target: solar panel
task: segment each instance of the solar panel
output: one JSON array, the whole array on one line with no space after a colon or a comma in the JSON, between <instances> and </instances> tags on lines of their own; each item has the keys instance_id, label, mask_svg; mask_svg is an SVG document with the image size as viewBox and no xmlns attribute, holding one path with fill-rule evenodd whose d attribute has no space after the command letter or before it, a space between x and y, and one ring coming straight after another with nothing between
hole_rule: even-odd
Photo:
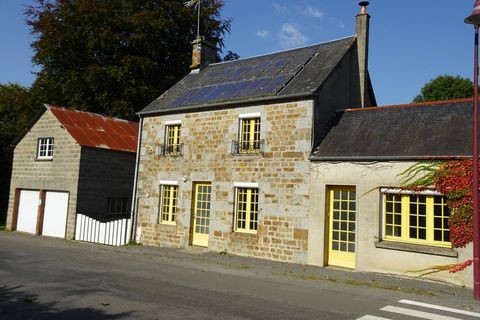
<instances>
[{"instance_id":1,"label":"solar panel","mask_svg":"<svg viewBox=\"0 0 480 320\"><path fill-rule=\"evenodd\" d=\"M275 61L264 71L268 74L273 75L274 75L278 74L282 69L282 68L286 66L290 60L291 59L279 59Z\"/></svg>"},{"instance_id":2,"label":"solar panel","mask_svg":"<svg viewBox=\"0 0 480 320\"><path fill-rule=\"evenodd\" d=\"M257 92L256 96L264 95L268 94L277 93L277 92L281 87L287 83L287 81L294 75L278 75L280 76L273 77L271 81L264 86L261 91Z\"/></svg>"},{"instance_id":3,"label":"solar panel","mask_svg":"<svg viewBox=\"0 0 480 320\"><path fill-rule=\"evenodd\" d=\"M224 93L221 97L222 100L236 97L240 96L242 91L246 89L249 85L251 81L247 81L242 81L235 83L227 90Z\"/></svg>"},{"instance_id":4,"label":"solar panel","mask_svg":"<svg viewBox=\"0 0 480 320\"><path fill-rule=\"evenodd\" d=\"M255 96L257 92L261 91L263 87L264 86L269 82L271 81L271 78L262 78L260 79L250 80L248 87L245 88L240 94L237 98Z\"/></svg>"},{"instance_id":5,"label":"solar panel","mask_svg":"<svg viewBox=\"0 0 480 320\"><path fill-rule=\"evenodd\" d=\"M233 81L243 79L245 75L251 68L250 66L243 66L236 69L229 73L225 80L228 81Z\"/></svg>"}]
</instances>

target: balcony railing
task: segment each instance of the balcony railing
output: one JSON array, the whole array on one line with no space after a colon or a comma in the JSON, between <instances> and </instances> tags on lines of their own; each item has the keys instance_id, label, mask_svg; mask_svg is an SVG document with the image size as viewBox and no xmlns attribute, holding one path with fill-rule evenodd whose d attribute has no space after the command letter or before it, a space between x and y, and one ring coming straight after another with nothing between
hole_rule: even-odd
<instances>
[{"instance_id":1,"label":"balcony railing","mask_svg":"<svg viewBox=\"0 0 480 320\"><path fill-rule=\"evenodd\" d=\"M158 155L163 156L182 156L183 154L183 144L178 144L174 145L160 145L158 149Z\"/></svg>"},{"instance_id":2,"label":"balcony railing","mask_svg":"<svg viewBox=\"0 0 480 320\"><path fill-rule=\"evenodd\" d=\"M264 139L259 140L251 142L252 141L235 141L237 140L232 141L231 151L232 155L254 155L263 154L264 152L264 145L265 147Z\"/></svg>"}]
</instances>

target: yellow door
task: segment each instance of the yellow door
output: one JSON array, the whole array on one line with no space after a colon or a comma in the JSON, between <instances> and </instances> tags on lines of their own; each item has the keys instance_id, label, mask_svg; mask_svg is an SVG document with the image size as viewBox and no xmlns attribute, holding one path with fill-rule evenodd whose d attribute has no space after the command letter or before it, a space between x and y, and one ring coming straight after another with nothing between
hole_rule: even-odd
<instances>
[{"instance_id":1,"label":"yellow door","mask_svg":"<svg viewBox=\"0 0 480 320\"><path fill-rule=\"evenodd\" d=\"M202 246L208 247L209 227L210 214L211 196L211 184L199 183L195 185L194 205L193 216L193 230L192 243L193 245Z\"/></svg>"},{"instance_id":2,"label":"yellow door","mask_svg":"<svg viewBox=\"0 0 480 320\"><path fill-rule=\"evenodd\" d=\"M355 268L355 241L356 219L356 192L354 187L335 187L328 190L328 237L327 264L337 266L349 268Z\"/></svg>"}]
</instances>

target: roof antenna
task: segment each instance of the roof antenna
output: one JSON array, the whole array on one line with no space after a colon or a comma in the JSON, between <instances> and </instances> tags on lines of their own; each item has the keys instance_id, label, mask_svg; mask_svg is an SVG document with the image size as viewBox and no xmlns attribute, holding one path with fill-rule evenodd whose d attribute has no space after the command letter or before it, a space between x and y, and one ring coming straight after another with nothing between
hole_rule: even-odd
<instances>
[{"instance_id":1,"label":"roof antenna","mask_svg":"<svg viewBox=\"0 0 480 320\"><path fill-rule=\"evenodd\" d=\"M200 14L201 4L201 0L191 0L186 2L183 4L187 7L190 7L194 5L196 6L198 11L197 14L198 15L197 20L197 38L201 37L200 36Z\"/></svg>"},{"instance_id":2,"label":"roof antenna","mask_svg":"<svg viewBox=\"0 0 480 320\"><path fill-rule=\"evenodd\" d=\"M361 10L360 14L365 15L363 14L367 14L366 8L369 4L369 2L367 1L361 1L360 3L359 1L359 6L361 6Z\"/></svg>"}]
</instances>

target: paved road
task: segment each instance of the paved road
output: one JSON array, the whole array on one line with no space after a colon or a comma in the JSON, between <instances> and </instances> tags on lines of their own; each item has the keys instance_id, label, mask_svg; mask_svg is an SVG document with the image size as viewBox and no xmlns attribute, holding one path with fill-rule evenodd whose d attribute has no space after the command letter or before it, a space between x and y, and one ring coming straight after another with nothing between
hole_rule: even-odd
<instances>
[{"instance_id":1,"label":"paved road","mask_svg":"<svg viewBox=\"0 0 480 320\"><path fill-rule=\"evenodd\" d=\"M0 231L0 319L284 319L418 319L419 314L429 320L480 319L480 305L472 300L470 290L428 282L404 279L369 273L357 273L332 269L279 263L207 252L196 249L185 251L134 246L116 248Z\"/></svg>"}]
</instances>

